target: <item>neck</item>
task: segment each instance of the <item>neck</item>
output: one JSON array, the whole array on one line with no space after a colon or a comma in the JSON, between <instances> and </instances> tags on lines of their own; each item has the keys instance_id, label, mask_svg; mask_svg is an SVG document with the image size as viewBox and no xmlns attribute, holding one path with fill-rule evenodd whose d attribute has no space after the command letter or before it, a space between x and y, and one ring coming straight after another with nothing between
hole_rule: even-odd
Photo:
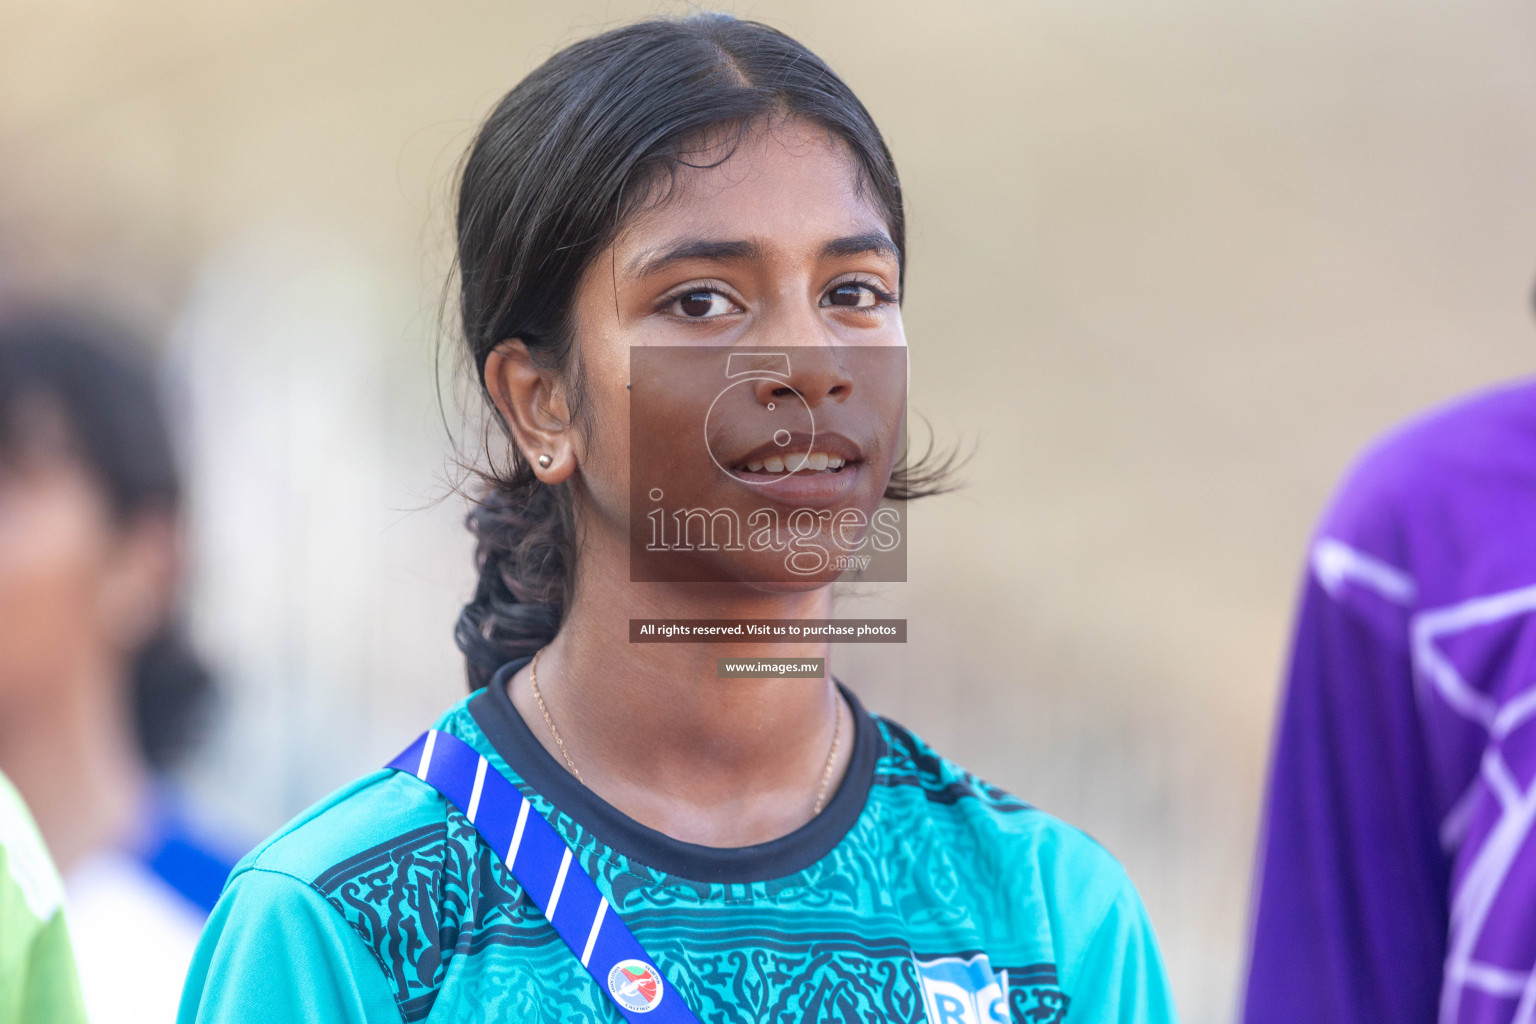
<instances>
[{"instance_id":1,"label":"neck","mask_svg":"<svg viewBox=\"0 0 1536 1024\"><path fill-rule=\"evenodd\" d=\"M28 805L62 874L67 874L94 851L129 842L148 789L147 773L132 740L129 712L122 698L128 687L105 672L81 672L79 678L49 688L46 700L22 709L11 709L0 724L0 768L9 776Z\"/></svg>"},{"instance_id":2,"label":"neck","mask_svg":"<svg viewBox=\"0 0 1536 1024\"><path fill-rule=\"evenodd\" d=\"M537 660L538 687L566 750L561 752L534 697L527 667L509 682L513 703L559 764L568 752L587 787L634 819L678 839L719 847L753 845L787 834L813 817L824 778L829 800L851 757L854 722L830 679L717 679L718 658L828 658L827 643L628 643L629 618L826 618L831 610L829 588L794 594L766 594L737 586L635 584L609 577L581 580L560 633ZM838 742L829 778L827 769L835 734Z\"/></svg>"}]
</instances>

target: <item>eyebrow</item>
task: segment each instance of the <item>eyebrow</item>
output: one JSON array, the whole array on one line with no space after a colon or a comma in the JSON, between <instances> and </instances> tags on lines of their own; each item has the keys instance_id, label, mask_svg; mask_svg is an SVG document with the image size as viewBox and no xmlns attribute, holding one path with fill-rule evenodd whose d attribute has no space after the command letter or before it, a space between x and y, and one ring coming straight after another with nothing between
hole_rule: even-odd
<instances>
[{"instance_id":1,"label":"eyebrow","mask_svg":"<svg viewBox=\"0 0 1536 1024\"><path fill-rule=\"evenodd\" d=\"M674 263L689 261L742 262L760 259L762 255L761 245L752 241L724 241L701 239L687 239L661 251L651 250L639 254L630 264L630 271L634 276L644 277L655 273Z\"/></svg>"},{"instance_id":2,"label":"eyebrow","mask_svg":"<svg viewBox=\"0 0 1536 1024\"><path fill-rule=\"evenodd\" d=\"M823 258L844 258L855 255L876 254L886 256L899 264L902 256L895 244L885 233L876 231L832 240L823 245L822 254Z\"/></svg>"},{"instance_id":3,"label":"eyebrow","mask_svg":"<svg viewBox=\"0 0 1536 1024\"><path fill-rule=\"evenodd\" d=\"M649 276L675 263L692 261L745 262L763 259L763 248L758 242L750 240L727 241L704 239L687 239L660 250L649 250L638 255L629 263L630 274L639 277ZM901 253L886 233L876 231L833 239L824 244L821 251L822 258L840 258L868 254L878 254L900 263Z\"/></svg>"}]
</instances>

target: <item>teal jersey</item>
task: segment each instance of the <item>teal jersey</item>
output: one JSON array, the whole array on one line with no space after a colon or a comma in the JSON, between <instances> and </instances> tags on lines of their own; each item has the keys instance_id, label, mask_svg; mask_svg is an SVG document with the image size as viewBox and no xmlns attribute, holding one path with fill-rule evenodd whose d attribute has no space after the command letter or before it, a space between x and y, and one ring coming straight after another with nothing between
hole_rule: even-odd
<instances>
[{"instance_id":1,"label":"teal jersey","mask_svg":"<svg viewBox=\"0 0 1536 1024\"><path fill-rule=\"evenodd\" d=\"M867 714L850 694L856 722L853 757L844 780L822 813L795 833L755 847L719 849L684 843L642 826L589 792L550 757L513 707L502 684L513 664L487 689L453 707L436 726L471 745L520 789L560 832L585 870L702 1022L924 1022L928 1024L1172 1022L1175 1018L1155 939L1138 896L1119 864L1088 837L959 769L898 725ZM246 1022L620 1022L619 1013L468 820L432 788L409 774L380 771L337 793L295 820L238 865L201 938L181 1004L179 1024Z\"/></svg>"}]
</instances>

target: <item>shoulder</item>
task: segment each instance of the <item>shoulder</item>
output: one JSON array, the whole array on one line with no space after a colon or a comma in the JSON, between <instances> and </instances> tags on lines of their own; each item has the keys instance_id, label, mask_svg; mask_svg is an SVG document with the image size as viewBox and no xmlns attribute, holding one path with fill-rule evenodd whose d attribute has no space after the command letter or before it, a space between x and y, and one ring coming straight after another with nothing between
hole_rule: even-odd
<instances>
[{"instance_id":1,"label":"shoulder","mask_svg":"<svg viewBox=\"0 0 1536 1024\"><path fill-rule=\"evenodd\" d=\"M1338 489L1322 526L1331 532L1346 533L1368 530L1383 514L1404 514L1417 500L1465 487L1485 476L1487 470L1536 449L1536 383L1536 379L1510 383L1465 396L1417 415L1375 439L1355 460ZM1524 461L1536 468L1536 454L1524 456Z\"/></svg>"},{"instance_id":2,"label":"shoulder","mask_svg":"<svg viewBox=\"0 0 1536 1024\"><path fill-rule=\"evenodd\" d=\"M1531 511L1536 488L1536 379L1485 390L1428 411L1401 424L1368 446L1347 472L1316 528L1309 556L1311 575L1331 599L1384 615L1405 613L1416 607L1451 602L1472 591L1522 582L1529 559L1519 556L1536 538ZM1478 565L1496 570L1484 581L1465 578ZM1473 551L1485 553L1481 562L1470 562L1464 555Z\"/></svg>"},{"instance_id":3,"label":"shoulder","mask_svg":"<svg viewBox=\"0 0 1536 1024\"><path fill-rule=\"evenodd\" d=\"M5 1019L71 1022L86 1020L69 935L60 909L63 896L62 884L25 803L4 776L0 774L0 1016Z\"/></svg>"},{"instance_id":4,"label":"shoulder","mask_svg":"<svg viewBox=\"0 0 1536 1024\"><path fill-rule=\"evenodd\" d=\"M0 882L19 893L22 903L38 923L48 921L59 908L63 899L62 884L44 843L23 800L5 777L0 774Z\"/></svg>"},{"instance_id":5,"label":"shoulder","mask_svg":"<svg viewBox=\"0 0 1536 1024\"><path fill-rule=\"evenodd\" d=\"M446 956L437 939L467 901L454 898L472 883L476 845L472 829L438 795L415 778L380 770L331 795L290 823L240 862L231 876L213 917L225 941L242 954L230 960L254 967L268 958L244 952L260 941L252 933L283 932L290 960L325 974L342 973L336 965L351 962L382 984L406 1021L420 1018L433 1002Z\"/></svg>"},{"instance_id":6,"label":"shoulder","mask_svg":"<svg viewBox=\"0 0 1536 1024\"><path fill-rule=\"evenodd\" d=\"M450 841L449 806L437 793L414 779L389 770L377 770L323 799L267 839L237 864L231 875L231 885L252 870L289 875L323 892L341 867L380 856L402 856L440 846Z\"/></svg>"},{"instance_id":7,"label":"shoulder","mask_svg":"<svg viewBox=\"0 0 1536 1024\"><path fill-rule=\"evenodd\" d=\"M978 881L1005 893L1013 890L1019 898L1044 900L1048 909L1059 905L1074 917L1089 916L1097 922L1123 894L1135 892L1120 862L1090 835L977 776L936 752L908 729L886 718L876 718L889 747L877 770L876 785L907 791L910 813L920 814L949 848L970 851Z\"/></svg>"},{"instance_id":8,"label":"shoulder","mask_svg":"<svg viewBox=\"0 0 1536 1024\"><path fill-rule=\"evenodd\" d=\"M1121 863L1091 836L972 774L934 751L912 733L891 721L877 718L888 745L877 781L899 820L880 823L908 855L909 866L926 890L943 894L948 905L971 908L983 947L994 953L994 962L1013 963L1071 995L1073 1019L1163 1021L1174 1019L1159 950L1139 895Z\"/></svg>"},{"instance_id":9,"label":"shoulder","mask_svg":"<svg viewBox=\"0 0 1536 1024\"><path fill-rule=\"evenodd\" d=\"M491 945L530 946L542 942L539 913L468 820L434 789L406 773L380 769L321 801L253 851L236 867L220 904L245 905L244 916L255 925L284 916L283 904L304 915L324 914L328 922L318 941L362 951L376 964L394 1001L409 1021L429 1012L455 954ZM436 728L469 739L474 724L462 702L438 721ZM339 953L315 950L317 959ZM307 951L295 948L294 958L302 958Z\"/></svg>"},{"instance_id":10,"label":"shoulder","mask_svg":"<svg viewBox=\"0 0 1536 1024\"><path fill-rule=\"evenodd\" d=\"M292 876L324 893L344 874L380 858L397 860L434 851L442 857L444 847L474 840L474 831L437 791L415 778L389 769L379 769L332 793L304 811L255 848L236 865L230 877L231 884L250 871L259 870ZM434 728L452 731L473 727L462 701L441 717Z\"/></svg>"}]
</instances>

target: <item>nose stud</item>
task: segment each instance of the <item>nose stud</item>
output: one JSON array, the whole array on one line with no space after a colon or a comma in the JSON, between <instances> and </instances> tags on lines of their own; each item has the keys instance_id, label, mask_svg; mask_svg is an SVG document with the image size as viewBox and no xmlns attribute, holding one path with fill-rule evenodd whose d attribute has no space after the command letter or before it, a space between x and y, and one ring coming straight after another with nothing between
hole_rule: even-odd
<instances>
[{"instance_id":1,"label":"nose stud","mask_svg":"<svg viewBox=\"0 0 1536 1024\"><path fill-rule=\"evenodd\" d=\"M547 453L539 455L537 462L541 468L547 469L553 464L553 457Z\"/></svg>"}]
</instances>

